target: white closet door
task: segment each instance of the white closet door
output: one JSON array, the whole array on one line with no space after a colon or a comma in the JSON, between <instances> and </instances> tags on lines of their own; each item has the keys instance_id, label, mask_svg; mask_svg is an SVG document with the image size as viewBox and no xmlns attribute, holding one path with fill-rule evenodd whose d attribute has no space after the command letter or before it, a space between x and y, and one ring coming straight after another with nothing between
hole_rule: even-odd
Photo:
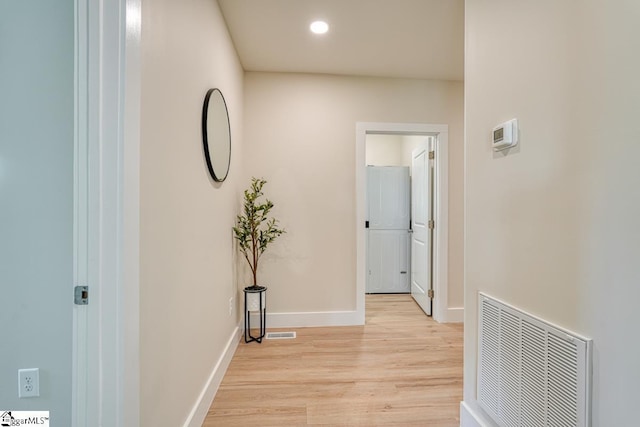
<instances>
[{"instance_id":1,"label":"white closet door","mask_svg":"<svg viewBox=\"0 0 640 427\"><path fill-rule=\"evenodd\" d=\"M368 166L367 171L368 213L369 229L408 229L410 220L410 180L408 167L390 167Z\"/></svg>"},{"instance_id":2,"label":"white closet door","mask_svg":"<svg viewBox=\"0 0 640 427\"><path fill-rule=\"evenodd\" d=\"M368 268L367 293L410 293L409 255L410 249L410 233L406 230L369 230L368 235Z\"/></svg>"}]
</instances>

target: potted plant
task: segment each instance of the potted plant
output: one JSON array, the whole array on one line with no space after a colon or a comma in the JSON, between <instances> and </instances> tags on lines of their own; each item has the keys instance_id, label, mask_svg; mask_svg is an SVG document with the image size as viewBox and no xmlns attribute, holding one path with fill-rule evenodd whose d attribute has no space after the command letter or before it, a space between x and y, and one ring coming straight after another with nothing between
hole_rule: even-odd
<instances>
[{"instance_id":1,"label":"potted plant","mask_svg":"<svg viewBox=\"0 0 640 427\"><path fill-rule=\"evenodd\" d=\"M279 228L278 221L274 218L269 218L269 214L274 205L269 199L262 199L263 194L262 189L267 182L266 180L253 177L249 188L244 191L244 199L243 214L237 216L236 225L233 229L235 239L238 241L240 250L251 269L253 284L244 289L252 291L267 289L258 285L257 275L260 258L270 244L278 237L285 233L284 229ZM248 307L256 305L248 302ZM257 296L258 294L252 293L248 295Z\"/></svg>"}]
</instances>

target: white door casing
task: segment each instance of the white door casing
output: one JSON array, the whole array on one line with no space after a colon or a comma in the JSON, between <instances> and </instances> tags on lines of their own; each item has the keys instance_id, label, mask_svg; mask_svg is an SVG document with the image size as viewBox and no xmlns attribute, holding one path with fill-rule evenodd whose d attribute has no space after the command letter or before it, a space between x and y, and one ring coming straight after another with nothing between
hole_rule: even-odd
<instances>
[{"instance_id":1,"label":"white door casing","mask_svg":"<svg viewBox=\"0 0 640 427\"><path fill-rule=\"evenodd\" d=\"M428 295L428 291L432 288L431 284L432 256L431 258L432 234L428 224L431 219L432 200L431 195L431 162L429 158L429 150L428 137L412 152L411 181L412 209L411 268L411 295L418 304L427 315L432 315L432 304L431 299Z\"/></svg>"},{"instance_id":2,"label":"white door casing","mask_svg":"<svg viewBox=\"0 0 640 427\"><path fill-rule=\"evenodd\" d=\"M141 0L118 0L107 2L96 0L75 0L75 161L74 244L77 250L74 283L89 286L89 305L74 307L74 338L72 426L140 426L139 383L139 163Z\"/></svg>"}]
</instances>

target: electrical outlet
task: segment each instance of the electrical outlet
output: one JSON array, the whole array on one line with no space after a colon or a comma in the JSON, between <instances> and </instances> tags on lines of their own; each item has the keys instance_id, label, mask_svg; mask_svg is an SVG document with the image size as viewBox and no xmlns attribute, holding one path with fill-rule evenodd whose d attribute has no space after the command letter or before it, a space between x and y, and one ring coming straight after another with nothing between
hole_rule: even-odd
<instances>
[{"instance_id":1,"label":"electrical outlet","mask_svg":"<svg viewBox=\"0 0 640 427\"><path fill-rule=\"evenodd\" d=\"M232 297L230 297L229 302L229 315L232 315L233 311L233 302L234 298Z\"/></svg>"},{"instance_id":2,"label":"electrical outlet","mask_svg":"<svg viewBox=\"0 0 640 427\"><path fill-rule=\"evenodd\" d=\"M20 398L35 397L39 397L39 368L33 368L29 369L18 369L18 387L19 385L18 396Z\"/></svg>"}]
</instances>

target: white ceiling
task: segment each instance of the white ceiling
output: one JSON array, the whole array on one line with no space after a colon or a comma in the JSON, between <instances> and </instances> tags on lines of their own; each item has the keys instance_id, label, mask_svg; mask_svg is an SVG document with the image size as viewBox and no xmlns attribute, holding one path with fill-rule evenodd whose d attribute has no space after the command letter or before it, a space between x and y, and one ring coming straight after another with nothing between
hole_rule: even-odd
<instances>
[{"instance_id":1,"label":"white ceiling","mask_svg":"<svg viewBox=\"0 0 640 427\"><path fill-rule=\"evenodd\" d=\"M242 64L246 71L296 72L406 78L463 80L464 38L464 0L218 0ZM329 33L321 36L312 34L308 28L311 22L319 19L327 21L330 27Z\"/></svg>"}]
</instances>

